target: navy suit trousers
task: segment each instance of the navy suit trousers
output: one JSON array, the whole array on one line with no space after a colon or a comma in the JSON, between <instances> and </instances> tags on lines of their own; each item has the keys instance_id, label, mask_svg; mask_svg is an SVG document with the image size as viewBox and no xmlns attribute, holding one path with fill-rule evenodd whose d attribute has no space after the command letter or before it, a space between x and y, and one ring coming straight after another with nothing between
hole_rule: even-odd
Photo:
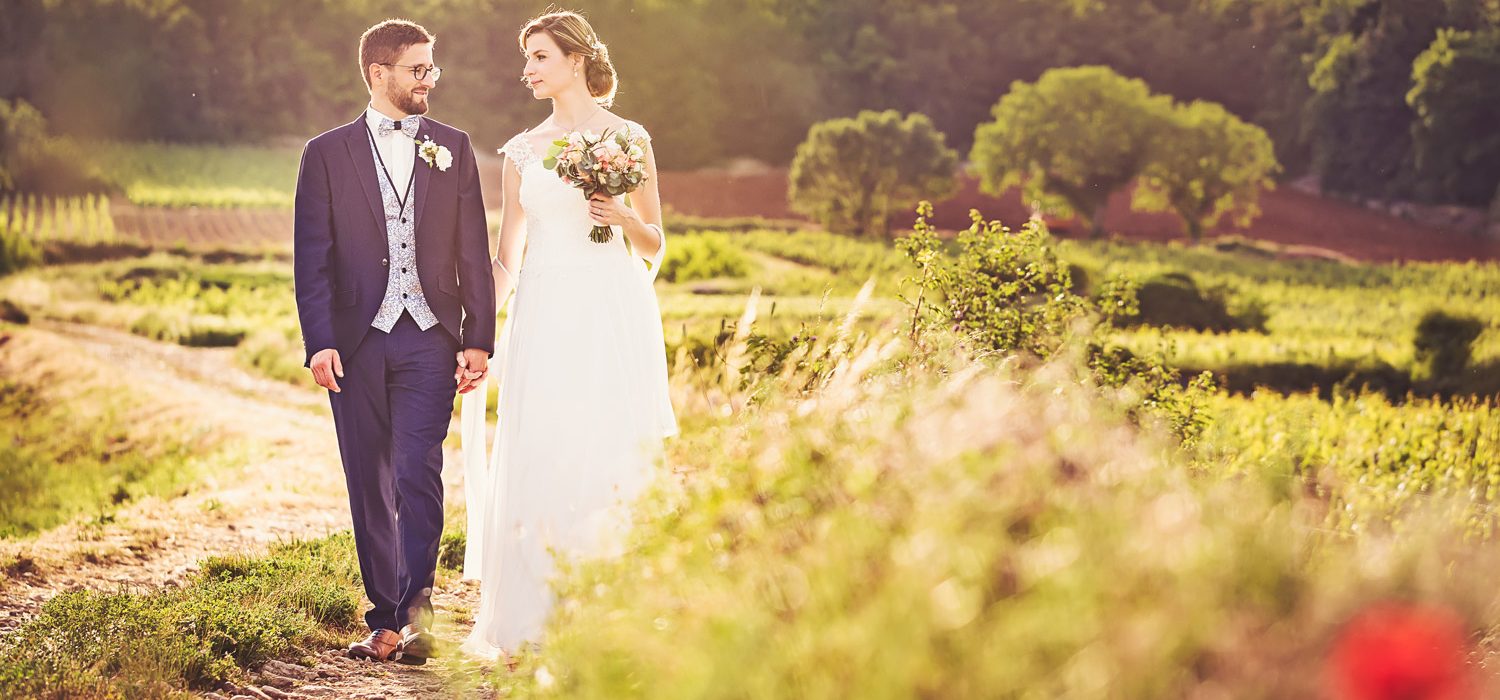
<instances>
[{"instance_id":1,"label":"navy suit trousers","mask_svg":"<svg viewBox=\"0 0 1500 700\"><path fill-rule=\"evenodd\" d=\"M364 616L370 628L397 630L408 623L432 624L431 598L439 542L443 528L442 443L448 431L456 390L454 375L459 342L439 325L423 332L405 311L389 334L371 328L351 355L341 358L345 376L337 380L342 393L329 393L350 501L357 552L366 593L374 607Z\"/></svg>"}]
</instances>

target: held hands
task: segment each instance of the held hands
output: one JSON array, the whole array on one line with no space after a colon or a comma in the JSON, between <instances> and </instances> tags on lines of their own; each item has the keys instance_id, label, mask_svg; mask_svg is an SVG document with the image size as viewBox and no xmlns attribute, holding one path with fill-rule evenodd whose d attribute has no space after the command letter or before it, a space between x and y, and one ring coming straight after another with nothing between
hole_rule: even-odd
<instances>
[{"instance_id":1,"label":"held hands","mask_svg":"<svg viewBox=\"0 0 1500 700\"><path fill-rule=\"evenodd\" d=\"M458 394L465 394L481 386L488 372L488 353L483 350L472 348L466 348L459 352L456 357L457 367L455 373L455 380Z\"/></svg>"},{"instance_id":2,"label":"held hands","mask_svg":"<svg viewBox=\"0 0 1500 700\"><path fill-rule=\"evenodd\" d=\"M457 367L454 377L460 394L467 393L480 385L488 372L488 354L482 350L469 348L462 351L456 355ZM344 377L341 359L337 349L327 348L314 354L311 360L310 367L314 380L318 385L336 393L342 393L336 379Z\"/></svg>"},{"instance_id":3,"label":"held hands","mask_svg":"<svg viewBox=\"0 0 1500 700\"><path fill-rule=\"evenodd\" d=\"M344 374L338 350L334 348L327 348L317 352L313 355L309 366L316 383L320 386L336 393L341 393L341 389L337 382L337 378L342 378Z\"/></svg>"},{"instance_id":4,"label":"held hands","mask_svg":"<svg viewBox=\"0 0 1500 700\"><path fill-rule=\"evenodd\" d=\"M589 200L589 216L597 225L625 225L639 216L633 209L627 206L619 199L610 196L603 192L596 192Z\"/></svg>"}]
</instances>

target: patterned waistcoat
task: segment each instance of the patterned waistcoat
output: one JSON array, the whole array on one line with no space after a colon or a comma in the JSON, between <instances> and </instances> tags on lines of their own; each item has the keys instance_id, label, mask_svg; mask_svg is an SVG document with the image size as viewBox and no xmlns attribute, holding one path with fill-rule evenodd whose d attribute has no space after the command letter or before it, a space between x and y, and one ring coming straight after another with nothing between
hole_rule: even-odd
<instances>
[{"instance_id":1,"label":"patterned waistcoat","mask_svg":"<svg viewBox=\"0 0 1500 700\"><path fill-rule=\"evenodd\" d=\"M371 325L389 334L404 309L408 312L424 332L438 323L426 300L418 278L415 259L414 216L414 189L405 191L404 207L389 177L381 166L381 159L373 141L369 144L376 163L386 220L388 253L388 284L380 307ZM417 167L422 167L421 160L413 159L413 178Z\"/></svg>"}]
</instances>

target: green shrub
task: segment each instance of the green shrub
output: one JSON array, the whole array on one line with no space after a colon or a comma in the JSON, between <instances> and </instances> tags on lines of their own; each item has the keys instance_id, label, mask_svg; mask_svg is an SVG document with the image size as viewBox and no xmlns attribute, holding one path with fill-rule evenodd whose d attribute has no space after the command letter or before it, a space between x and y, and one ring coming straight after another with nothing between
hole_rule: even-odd
<instances>
[{"instance_id":1,"label":"green shrub","mask_svg":"<svg viewBox=\"0 0 1500 700\"><path fill-rule=\"evenodd\" d=\"M1140 285L1137 294L1139 301L1139 313L1133 316L1117 318L1115 323L1122 326L1147 325L1199 331L1226 332L1236 330L1263 330L1267 317L1264 307L1253 303L1244 308L1245 318L1238 317L1231 312L1228 292L1224 289L1201 289L1190 274L1173 272L1157 276Z\"/></svg>"},{"instance_id":2,"label":"green shrub","mask_svg":"<svg viewBox=\"0 0 1500 700\"><path fill-rule=\"evenodd\" d=\"M925 222L932 213L931 204L922 202L913 234L897 243L914 261L918 271L911 279L921 291L913 305L913 337L924 327L951 331L975 345L980 352L1030 356L1046 360L1082 344L1081 353L1096 382L1111 388L1129 388L1138 397L1130 412L1137 419L1151 413L1167 421L1176 436L1191 444L1208 424L1201 395L1213 387L1211 377L1202 374L1183 387L1177 382L1177 373L1154 358L1141 357L1098 337L1099 322L1139 314L1140 303L1133 285L1118 277L1101 284L1093 300L1074 293L1070 265L1058 259L1050 235L1041 220L1033 220L1014 233L997 221L986 222L978 211L971 211L972 225L956 237L956 253L948 255L945 244Z\"/></svg>"},{"instance_id":3,"label":"green shrub","mask_svg":"<svg viewBox=\"0 0 1500 700\"><path fill-rule=\"evenodd\" d=\"M971 211L972 226L958 234L954 256L947 255L944 243L926 223L933 211L926 201L918 209L918 218L913 234L897 242L918 268L911 279L921 291L914 308L915 320L954 331L985 350L1005 353L1024 352L1043 359L1051 357L1066 339L1071 326L1089 311L1086 300L1070 291L1072 284L1068 266L1056 257L1045 225L1034 219L1014 233L998 221L986 222L978 211Z\"/></svg>"},{"instance_id":4,"label":"green shrub","mask_svg":"<svg viewBox=\"0 0 1500 700\"><path fill-rule=\"evenodd\" d=\"M1430 378L1452 377L1461 373L1469 365L1472 355L1472 345L1485 329L1484 323L1474 317L1453 315L1439 310L1433 310L1424 315L1416 329L1414 341L1415 357L1418 366Z\"/></svg>"},{"instance_id":5,"label":"green shrub","mask_svg":"<svg viewBox=\"0 0 1500 700\"><path fill-rule=\"evenodd\" d=\"M749 264L747 258L728 235L715 232L706 232L676 237L669 245L669 250L663 261L658 277L667 282L683 282L724 277L743 277L749 272Z\"/></svg>"},{"instance_id":6,"label":"green shrub","mask_svg":"<svg viewBox=\"0 0 1500 700\"><path fill-rule=\"evenodd\" d=\"M221 317L207 316L194 316L167 310L151 310L137 318L130 326L129 330L137 335L191 347L235 347L248 335L246 330L229 326Z\"/></svg>"},{"instance_id":7,"label":"green shrub","mask_svg":"<svg viewBox=\"0 0 1500 700\"><path fill-rule=\"evenodd\" d=\"M293 658L309 647L326 645L353 630L359 619L359 576L351 535L343 533L320 540L278 544L261 557L234 556L206 559L200 572L181 589L165 589L152 593L80 591L62 593L45 604L39 616L6 639L0 651L0 697L157 697L190 689L204 690L224 680L244 678L242 670L273 658Z\"/></svg>"}]
</instances>

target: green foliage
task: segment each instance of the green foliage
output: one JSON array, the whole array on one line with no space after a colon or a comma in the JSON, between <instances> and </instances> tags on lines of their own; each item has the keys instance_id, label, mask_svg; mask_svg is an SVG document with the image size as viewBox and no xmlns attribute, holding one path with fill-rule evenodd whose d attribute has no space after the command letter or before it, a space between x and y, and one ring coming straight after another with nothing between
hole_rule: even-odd
<instances>
[{"instance_id":1,"label":"green foliage","mask_svg":"<svg viewBox=\"0 0 1500 700\"><path fill-rule=\"evenodd\" d=\"M1350 532L1373 533L1391 519L1420 515L1426 505L1445 506L1444 499L1456 500L1456 521L1474 533L1493 538L1498 523L1494 506L1500 495L1500 410L1492 399L1435 400L1404 397L1397 401L1377 394L1337 393L1325 399L1313 394L1284 395L1263 390L1247 397L1217 396L1209 406L1218 418L1203 440L1206 461L1231 474L1259 475L1272 480L1279 491L1313 491L1322 502L1315 513L1327 519L1322 525Z\"/></svg>"},{"instance_id":2,"label":"green foliage","mask_svg":"<svg viewBox=\"0 0 1500 700\"><path fill-rule=\"evenodd\" d=\"M1304 31L1311 34L1305 56L1309 67L1308 79L1313 91L1303 113L1313 155L1313 167L1327 190L1365 197L1434 199L1452 197L1454 193L1442 191L1443 175L1425 180L1417 176L1414 130L1420 121L1407 97L1413 86L1414 65L1444 27L1473 30L1483 25L1499 27L1494 18L1464 10L1465 2L1435 3L1419 0L1374 0L1358 3L1323 2L1306 4ZM1482 136L1482 132L1444 134L1460 141ZM1431 93L1426 96L1436 100L1446 99ZM1474 183L1481 190L1487 185Z\"/></svg>"},{"instance_id":3,"label":"green foliage","mask_svg":"<svg viewBox=\"0 0 1500 700\"><path fill-rule=\"evenodd\" d=\"M1190 274L1201 294L1220 297L1231 316L1264 328L1265 332L1203 332L1135 324L1112 332L1111 339L1141 355L1162 355L1171 366L1213 370L1238 389L1235 373L1255 372L1278 388L1302 391L1331 385L1351 373L1389 367L1396 377L1422 377L1424 371L1415 357L1412 331L1420 318L1434 308L1481 318L1486 328L1473 344L1474 370L1500 364L1500 299L1492 291L1500 286L1500 264L1479 262L1449 263L1351 264L1319 260L1274 260L1254 253L1224 252L1191 246L1059 241L1059 254L1069 262L1097 270L1100 276L1148 281L1172 274ZM1394 383L1397 399L1406 391ZM1469 375L1470 382L1479 387L1478 375Z\"/></svg>"},{"instance_id":4,"label":"green foliage","mask_svg":"<svg viewBox=\"0 0 1500 700\"><path fill-rule=\"evenodd\" d=\"M1415 360L1429 377L1455 378L1469 366L1472 355L1472 345L1485 329L1485 324L1478 319L1468 316L1457 316L1437 310L1425 314L1417 325L1414 340Z\"/></svg>"},{"instance_id":5,"label":"green foliage","mask_svg":"<svg viewBox=\"0 0 1500 700\"><path fill-rule=\"evenodd\" d=\"M998 195L1015 186L1020 186L1027 201L1039 201L1062 215L1075 214L1086 220L1097 235L1101 230L1100 217L1110 196L1141 176L1150 160L1153 140L1161 136L1170 106L1169 98L1153 95L1143 81L1125 78L1104 66L1050 69L1034 83L1016 82L992 109L993 121L980 125L975 134L975 144L970 156L986 192Z\"/></svg>"},{"instance_id":6,"label":"green foliage","mask_svg":"<svg viewBox=\"0 0 1500 700\"><path fill-rule=\"evenodd\" d=\"M944 136L933 128L931 120L922 114L901 115L892 109L883 112L863 111L853 119L834 119L814 125L798 149L790 171L788 197L793 209L806 214L833 231L871 236L885 236L893 212L906 210L919 199L942 199L956 192L957 153L946 146Z\"/></svg>"},{"instance_id":7,"label":"green foliage","mask_svg":"<svg viewBox=\"0 0 1500 700\"><path fill-rule=\"evenodd\" d=\"M749 272L749 262L730 236L720 232L695 232L688 235L673 237L668 253L664 258L658 278L668 282L683 282L724 277L743 277Z\"/></svg>"},{"instance_id":8,"label":"green foliage","mask_svg":"<svg viewBox=\"0 0 1500 700\"><path fill-rule=\"evenodd\" d=\"M914 304L914 324L944 327L972 340L983 350L1005 353L1023 352L1047 359L1060 348L1071 326L1087 312L1086 300L1072 293L1068 268L1057 259L1044 224L1034 219L1014 233L997 221L986 222L978 211L971 211L972 226L957 235L957 253L949 258L940 239L926 223L933 209L925 201L918 209L918 220L912 235L898 242L918 268L912 279L922 294Z\"/></svg>"},{"instance_id":9,"label":"green foliage","mask_svg":"<svg viewBox=\"0 0 1500 700\"><path fill-rule=\"evenodd\" d=\"M301 149L289 147L226 146L149 143L99 142L90 144L90 157L99 165L101 176L133 203L142 206L187 207L265 207L291 209Z\"/></svg>"},{"instance_id":10,"label":"green foliage","mask_svg":"<svg viewBox=\"0 0 1500 700\"><path fill-rule=\"evenodd\" d=\"M1488 0L1138 0L1128 2L944 0L916 5L895 0L785 0L721 3L599 1L588 8L623 79L617 107L671 145L657 154L666 169L692 168L744 157L785 165L813 123L870 109L926 114L954 147L969 153L977 126L1014 81L1034 81L1049 68L1103 64L1180 100L1213 102L1268 131L1289 174L1301 175L1313 164L1331 189L1365 196L1456 189L1465 202L1486 183L1452 177L1439 163L1416 170L1410 133L1418 115L1406 102L1415 62L1442 28L1482 35L1500 26ZM0 61L14 78L0 90L0 99L26 99L46 115L57 133L90 139L239 143L285 137L297 142L357 116L367 97L350 57L357 37L375 18L413 14L397 0L332 0L313 5L182 0L135 2L11 0L0 23ZM434 116L470 130L480 154L541 119L545 111L494 75L520 72L519 56L495 62L496 17L529 17L539 9L518 0L436 0L422 4L419 20L440 37L436 56L448 71L434 95ZM1485 80L1462 78L1481 99ZM715 85L715 90L682 91L681 85ZM1212 46L1214 60L1202 60L1204 46ZM263 109L270 95L278 109ZM1462 135L1483 138L1483 128Z\"/></svg>"},{"instance_id":11,"label":"green foliage","mask_svg":"<svg viewBox=\"0 0 1500 700\"><path fill-rule=\"evenodd\" d=\"M1500 26L1485 32L1460 31L1452 28L1440 29L1432 43L1413 63L1412 86L1405 99L1418 117L1412 127L1417 165L1445 196L1474 205L1488 205L1500 184L1500 135L1493 126L1500 120L1500 95L1490 87L1494 76L1500 74Z\"/></svg>"},{"instance_id":12,"label":"green foliage","mask_svg":"<svg viewBox=\"0 0 1500 700\"><path fill-rule=\"evenodd\" d=\"M0 276L7 275L37 264L41 262L41 251L31 238L12 227L0 225Z\"/></svg>"},{"instance_id":13,"label":"green foliage","mask_svg":"<svg viewBox=\"0 0 1500 700\"><path fill-rule=\"evenodd\" d=\"M924 328L951 331L984 353L1019 354L1047 360L1083 345L1082 354L1094 380L1105 387L1127 388L1140 398L1127 409L1135 419L1152 413L1167 421L1176 436L1190 445L1209 423L1202 406L1202 395L1214 387L1210 377L1200 375L1185 388L1178 385L1176 372L1155 359L1139 356L1094 335L1100 320L1126 317L1140 313L1135 286L1120 278L1105 282L1094 300L1074 292L1069 265L1059 259L1043 222L1034 219L1014 233L997 221L985 222L978 211L971 212L972 226L958 235L955 252L950 255L925 220L933 214L930 203L921 203L912 235L898 242L918 268L910 279L920 291L912 306L912 336L917 339Z\"/></svg>"},{"instance_id":14,"label":"green foliage","mask_svg":"<svg viewBox=\"0 0 1500 700\"><path fill-rule=\"evenodd\" d=\"M0 661L0 695L14 697L158 697L191 689L204 690L223 680L244 680L244 669L274 658L294 658L307 648L332 643L355 628L359 611L358 572L351 535L345 532L325 539L275 544L265 556L212 557L185 587L151 593L80 591L62 593L46 603L39 616L6 638Z\"/></svg>"},{"instance_id":15,"label":"green foliage","mask_svg":"<svg viewBox=\"0 0 1500 700\"><path fill-rule=\"evenodd\" d=\"M0 276L55 259L61 248L70 248L84 254L118 242L107 198L101 196L57 197L18 195L0 195Z\"/></svg>"},{"instance_id":16,"label":"green foliage","mask_svg":"<svg viewBox=\"0 0 1500 700\"><path fill-rule=\"evenodd\" d=\"M1322 527L1322 502L1268 474L1221 480L1230 469L1195 461L1131 427L1111 400L1103 399L1061 363L1033 371L960 359L905 362L891 372L857 369L872 347L855 342L832 375L840 378L811 394L773 391L729 420L714 421L672 443L670 462L687 478L666 480L641 503L625 556L565 566L542 654L524 656L519 671L493 674L497 694L516 697L738 698L1074 696L1179 697L1205 685L1275 697L1316 696L1327 642L1353 610L1375 598L1415 596L1459 606L1479 630L1498 625L1485 582L1447 575L1443 564L1489 571L1496 565L1483 548L1444 547L1450 530L1408 528L1400 539L1364 534L1358 544Z\"/></svg>"},{"instance_id":17,"label":"green foliage","mask_svg":"<svg viewBox=\"0 0 1500 700\"><path fill-rule=\"evenodd\" d=\"M1230 312L1230 292L1223 288L1201 290L1190 274L1173 272L1144 281L1136 292L1138 307L1136 313L1119 315L1115 319L1115 324L1125 327L1144 324L1154 326L1212 332L1225 332L1238 330L1263 331L1266 318L1264 309L1256 305L1249 305L1243 319Z\"/></svg>"},{"instance_id":18,"label":"green foliage","mask_svg":"<svg viewBox=\"0 0 1500 700\"><path fill-rule=\"evenodd\" d=\"M444 530L439 545L437 564L441 568L459 571L463 570L467 542L466 531L449 527Z\"/></svg>"},{"instance_id":19,"label":"green foliage","mask_svg":"<svg viewBox=\"0 0 1500 700\"><path fill-rule=\"evenodd\" d=\"M105 186L83 148L69 139L48 135L47 121L35 107L23 100L0 99L0 192L18 191L66 195L100 191Z\"/></svg>"},{"instance_id":20,"label":"green foliage","mask_svg":"<svg viewBox=\"0 0 1500 700\"><path fill-rule=\"evenodd\" d=\"M136 334L189 346L236 346L246 337L250 329L261 327L261 322L284 312L290 317L292 300L287 297L287 274L283 272L245 271L226 266L155 265L148 263L121 268L119 278L97 280L99 296L108 302L143 309L126 328Z\"/></svg>"},{"instance_id":21,"label":"green foliage","mask_svg":"<svg viewBox=\"0 0 1500 700\"><path fill-rule=\"evenodd\" d=\"M1260 213L1257 205L1260 192L1273 186L1271 178L1279 169L1272 144L1264 129L1243 121L1216 104L1196 101L1188 105L1177 105L1170 111L1167 125L1153 137L1150 157L1141 184L1134 192L1133 208L1155 211L1173 211L1183 220L1187 233L1195 242L1227 216L1238 226L1245 227Z\"/></svg>"}]
</instances>

